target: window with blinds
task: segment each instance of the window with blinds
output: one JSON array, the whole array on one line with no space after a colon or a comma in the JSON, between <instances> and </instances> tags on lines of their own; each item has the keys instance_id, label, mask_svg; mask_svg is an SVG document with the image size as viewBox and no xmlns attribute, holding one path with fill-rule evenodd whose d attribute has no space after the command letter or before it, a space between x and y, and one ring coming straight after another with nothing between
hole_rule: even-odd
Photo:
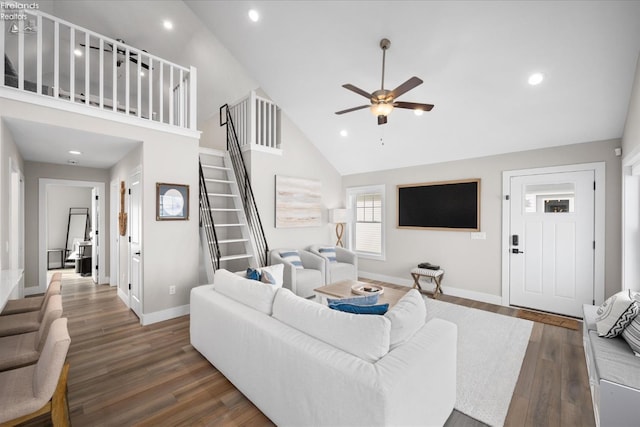
<instances>
[{"instance_id":1,"label":"window with blinds","mask_svg":"<svg viewBox=\"0 0 640 427\"><path fill-rule=\"evenodd\" d=\"M369 187L351 188L347 190L349 205L352 212L350 226L350 236L349 241L351 249L361 255L368 257L379 258L383 257L383 246L384 248L383 236L384 186Z\"/></svg>"}]
</instances>

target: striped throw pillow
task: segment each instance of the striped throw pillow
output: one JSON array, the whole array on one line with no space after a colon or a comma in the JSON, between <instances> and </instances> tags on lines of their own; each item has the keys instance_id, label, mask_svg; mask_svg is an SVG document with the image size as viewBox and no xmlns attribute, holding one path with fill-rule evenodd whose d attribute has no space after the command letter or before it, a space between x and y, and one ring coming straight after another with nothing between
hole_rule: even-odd
<instances>
[{"instance_id":1,"label":"striped throw pillow","mask_svg":"<svg viewBox=\"0 0 640 427\"><path fill-rule=\"evenodd\" d=\"M625 290L615 294L608 299L598 308L597 313L596 323L598 335L607 338L612 338L620 335L623 331L634 319L640 312L640 306L636 298L638 297L632 290Z\"/></svg>"},{"instance_id":2,"label":"striped throw pillow","mask_svg":"<svg viewBox=\"0 0 640 427\"><path fill-rule=\"evenodd\" d=\"M623 330L621 335L631 348L636 356L640 357L640 317L635 317L633 321Z\"/></svg>"},{"instance_id":3,"label":"striped throw pillow","mask_svg":"<svg viewBox=\"0 0 640 427\"><path fill-rule=\"evenodd\" d=\"M318 252L330 262L334 263L337 262L336 254L336 250L335 247L321 247Z\"/></svg>"},{"instance_id":4,"label":"striped throw pillow","mask_svg":"<svg viewBox=\"0 0 640 427\"><path fill-rule=\"evenodd\" d=\"M298 252L299 251L283 251L285 252L280 252L280 257L284 260L293 264L296 269L304 269L300 256Z\"/></svg>"}]
</instances>

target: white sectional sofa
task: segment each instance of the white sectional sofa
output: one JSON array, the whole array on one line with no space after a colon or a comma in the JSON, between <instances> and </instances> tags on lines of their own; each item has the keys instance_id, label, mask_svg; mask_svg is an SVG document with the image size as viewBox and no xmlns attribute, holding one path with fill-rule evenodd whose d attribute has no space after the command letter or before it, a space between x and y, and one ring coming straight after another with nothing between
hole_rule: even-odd
<instances>
[{"instance_id":1,"label":"white sectional sofa","mask_svg":"<svg viewBox=\"0 0 640 427\"><path fill-rule=\"evenodd\" d=\"M631 349L622 337L606 338L598 336L596 326L597 306L583 305L583 342L590 383L596 425L604 427L624 427L640 425L640 357L636 357Z\"/></svg>"},{"instance_id":2,"label":"white sectional sofa","mask_svg":"<svg viewBox=\"0 0 640 427\"><path fill-rule=\"evenodd\" d=\"M420 294L412 291L384 316L351 314L335 311L315 302L296 296L289 290L243 278L225 270L217 270L214 277L214 284L195 287L191 293L191 344L202 354L268 417L279 426L442 426L452 411L456 396L456 356L457 326L438 318L425 323L426 310Z\"/></svg>"}]
</instances>

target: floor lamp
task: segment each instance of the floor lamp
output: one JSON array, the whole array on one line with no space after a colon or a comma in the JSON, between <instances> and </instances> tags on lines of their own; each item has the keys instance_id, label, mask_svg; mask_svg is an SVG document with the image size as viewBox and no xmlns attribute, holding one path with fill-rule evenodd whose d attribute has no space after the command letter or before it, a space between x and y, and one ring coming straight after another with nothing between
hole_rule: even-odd
<instances>
[{"instance_id":1,"label":"floor lamp","mask_svg":"<svg viewBox=\"0 0 640 427\"><path fill-rule=\"evenodd\" d=\"M336 246L345 247L342 240L344 233L344 224L346 223L347 215L347 210L343 208L334 208L329 211L329 222L336 224L336 238L337 236Z\"/></svg>"}]
</instances>

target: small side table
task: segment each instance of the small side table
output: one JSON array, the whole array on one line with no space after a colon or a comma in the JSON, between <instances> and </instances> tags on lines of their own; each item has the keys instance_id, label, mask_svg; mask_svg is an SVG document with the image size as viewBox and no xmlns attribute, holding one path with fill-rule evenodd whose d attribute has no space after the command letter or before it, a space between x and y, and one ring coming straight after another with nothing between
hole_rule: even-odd
<instances>
[{"instance_id":1,"label":"small side table","mask_svg":"<svg viewBox=\"0 0 640 427\"><path fill-rule=\"evenodd\" d=\"M421 277L427 278L435 283L435 288L433 294L433 299L437 298L438 293L443 294L441 287L441 281L445 271L441 269L435 270L420 268L413 268L411 271L411 275L414 280L413 288L417 288L422 291L419 281Z\"/></svg>"}]
</instances>

